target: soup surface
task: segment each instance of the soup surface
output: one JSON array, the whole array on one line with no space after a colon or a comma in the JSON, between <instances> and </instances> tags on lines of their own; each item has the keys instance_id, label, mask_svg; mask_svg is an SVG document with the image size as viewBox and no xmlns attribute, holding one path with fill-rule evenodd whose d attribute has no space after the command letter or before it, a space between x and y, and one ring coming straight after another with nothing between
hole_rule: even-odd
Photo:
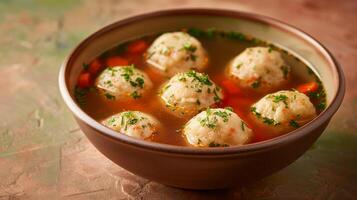
<instances>
[{"instance_id":1,"label":"soup surface","mask_svg":"<svg viewBox=\"0 0 357 200\"><path fill-rule=\"evenodd\" d=\"M199 71L208 75L211 80L222 89L224 95L222 101L212 106L221 108L230 107L245 123L252 131L252 137L249 143L263 141L286 133L301 126L291 122L292 128L277 134L267 126L273 126L269 120L259 124L252 116L252 110L251 106L267 94L276 92L282 90L296 90L307 95L314 106L318 115L325 107L325 92L320 80L308 66L302 61L288 52L268 43L252 37L235 32L226 32L214 30L201 30L192 28L182 30L199 40L206 51L209 59L207 67ZM100 122L112 115L125 111L140 111L152 115L160 122L162 126L158 132L148 139L154 142L185 146L190 146L182 132L183 127L192 117L184 117L172 115L162 103L158 94L161 88L172 76L167 76L151 66L145 61L146 53L147 49L160 34L155 34L124 43L106 51L89 63L83 63L83 71L78 80L78 83L74 92L77 102L86 113L96 120ZM283 84L271 90L263 92L254 88L243 88L236 84L227 74L227 67L230 61L239 54L243 52L247 47L267 47L280 53L286 65L290 66L291 70L289 79ZM128 99L113 99L112 96L103 96L94 86L96 77L107 67L122 66L127 65L135 65L135 67L146 73L151 80L152 84L151 90L143 95L138 95Z\"/></svg>"}]
</instances>

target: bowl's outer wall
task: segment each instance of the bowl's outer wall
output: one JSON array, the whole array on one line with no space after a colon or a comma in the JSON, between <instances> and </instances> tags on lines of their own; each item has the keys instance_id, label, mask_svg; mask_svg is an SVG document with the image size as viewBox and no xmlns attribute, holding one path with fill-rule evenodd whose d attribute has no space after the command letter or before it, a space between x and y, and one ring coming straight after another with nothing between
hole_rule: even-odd
<instances>
[{"instance_id":1,"label":"bowl's outer wall","mask_svg":"<svg viewBox=\"0 0 357 200\"><path fill-rule=\"evenodd\" d=\"M165 153L157 151L147 150L123 143L112 138L105 136L76 117L76 119L80 127L92 143L98 150L115 163L137 175L164 184L176 187L191 189L214 189L230 187L240 184L245 184L265 177L287 166L303 154L316 140L327 126L328 122L316 129L310 134L280 146L270 149L242 154L236 154L224 156L202 156L186 155L171 153Z\"/></svg>"},{"instance_id":2,"label":"bowl's outer wall","mask_svg":"<svg viewBox=\"0 0 357 200\"><path fill-rule=\"evenodd\" d=\"M233 11L198 9L166 11L144 15L120 21L102 29L83 41L75 50L64 64L60 73L60 89L65 101L74 114L79 126L98 150L114 162L126 169L140 176L165 184L182 188L199 189L211 189L228 187L238 184L242 184L259 179L287 166L298 158L313 144L323 131L342 101L344 93L344 81L342 72L328 52L312 38L299 31L275 21L261 16ZM115 45L120 41L124 41L130 39L156 31L175 30L182 27L215 28L222 30L232 30L250 33L259 38L280 44L285 48L291 50L305 58L319 75L327 91L328 103L328 108L316 118L300 129L268 141L240 147L218 148L213 149L178 147L167 145L149 143L123 135L104 127L82 111L74 101L72 92L83 62L88 62L100 53L98 49L103 51Z\"/></svg>"}]
</instances>

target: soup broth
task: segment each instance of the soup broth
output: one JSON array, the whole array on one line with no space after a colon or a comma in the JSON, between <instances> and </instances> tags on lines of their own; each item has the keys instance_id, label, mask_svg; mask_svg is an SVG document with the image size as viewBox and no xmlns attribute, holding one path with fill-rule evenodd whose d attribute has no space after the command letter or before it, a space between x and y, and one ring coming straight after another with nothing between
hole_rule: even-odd
<instances>
[{"instance_id":1,"label":"soup broth","mask_svg":"<svg viewBox=\"0 0 357 200\"><path fill-rule=\"evenodd\" d=\"M236 114L252 129L253 133L250 143L262 141L281 135L274 133L269 129L252 119L251 114L251 106L267 94L282 90L289 90L296 89L307 83L314 83L318 85L317 89L305 92L309 97L315 107L318 115L325 107L325 95L323 87L320 80L308 66L301 60L288 52L273 45L255 38L235 32L226 32L211 30L188 29L184 31L195 37L199 40L206 51L209 58L209 62L207 67L203 72L207 74L213 82L222 88L225 97L222 102L216 105L218 107L231 107ZM142 49L146 49L160 34L155 34L121 44L103 53L88 64L83 64L85 72L93 70L93 62L97 63L96 71L93 72L89 78L90 85L84 86L77 86L75 92L75 96L79 105L91 117L100 122L112 115L128 110L139 111L150 114L160 121L162 127L159 132L153 135L150 140L154 142L184 146L189 146L185 138L182 133L182 127L192 118L178 117L169 112L162 103L158 94L163 84L171 78L164 75L146 63L144 57L145 51L131 53L127 51L134 47L131 44L136 43L138 50L142 42ZM291 75L286 83L268 92L262 92L258 91L253 88L247 89L239 88L240 95L230 95L230 89L221 83L229 79L226 72L227 66L230 60L245 50L245 48L259 46L268 47L280 52L285 63L291 67ZM147 74L153 83L153 87L148 92L140 98L120 100L122 99L113 100L103 97L93 86L94 80L100 72L110 65L110 62L128 64L132 64Z\"/></svg>"}]
</instances>

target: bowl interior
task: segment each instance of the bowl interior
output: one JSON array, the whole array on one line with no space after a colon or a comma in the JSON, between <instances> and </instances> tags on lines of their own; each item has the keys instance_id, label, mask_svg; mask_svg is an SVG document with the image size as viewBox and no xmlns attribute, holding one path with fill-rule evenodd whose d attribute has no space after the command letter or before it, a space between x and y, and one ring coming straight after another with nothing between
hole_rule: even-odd
<instances>
[{"instance_id":1,"label":"bowl interior","mask_svg":"<svg viewBox=\"0 0 357 200\"><path fill-rule=\"evenodd\" d=\"M82 69L82 63L87 63L100 54L120 43L153 33L172 31L176 31L185 28L196 28L205 29L214 28L218 30L229 31L235 31L250 35L274 44L286 50L305 61L310 67L320 78L326 90L327 96L327 107L334 100L341 85L341 73L337 69L334 61L326 50L316 41L304 33L282 23L265 17L250 14L231 11L213 10L182 10L166 11L142 15L126 19L110 25L98 31L86 39L78 46L65 63L64 76L65 84L73 100L74 98L73 93L77 78ZM87 116L85 118L94 122L94 120ZM70 107L76 106L72 101ZM332 115L339 105L335 109L331 114Z\"/></svg>"}]
</instances>

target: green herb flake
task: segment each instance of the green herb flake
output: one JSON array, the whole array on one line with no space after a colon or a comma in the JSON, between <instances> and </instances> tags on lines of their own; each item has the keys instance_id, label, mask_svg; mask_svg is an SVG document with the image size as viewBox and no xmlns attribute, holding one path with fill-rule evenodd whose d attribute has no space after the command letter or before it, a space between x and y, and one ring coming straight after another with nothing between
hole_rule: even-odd
<instances>
[{"instance_id":1,"label":"green herb flake","mask_svg":"<svg viewBox=\"0 0 357 200\"><path fill-rule=\"evenodd\" d=\"M301 126L294 120L290 120L290 123L289 121L290 126L291 126L295 128L299 128Z\"/></svg>"},{"instance_id":2,"label":"green herb flake","mask_svg":"<svg viewBox=\"0 0 357 200\"><path fill-rule=\"evenodd\" d=\"M88 70L88 69L90 65L86 63L83 63L82 66L84 70Z\"/></svg>"},{"instance_id":3,"label":"green herb flake","mask_svg":"<svg viewBox=\"0 0 357 200\"><path fill-rule=\"evenodd\" d=\"M144 79L140 77L137 77L135 80L137 84L140 88L143 88L144 86Z\"/></svg>"},{"instance_id":4,"label":"green herb flake","mask_svg":"<svg viewBox=\"0 0 357 200\"><path fill-rule=\"evenodd\" d=\"M136 91L135 91L129 95L131 96L131 97L135 99L137 99L141 97L141 95Z\"/></svg>"},{"instance_id":5,"label":"green herb flake","mask_svg":"<svg viewBox=\"0 0 357 200\"><path fill-rule=\"evenodd\" d=\"M224 109L228 110L232 112L233 112L233 108L231 107L225 107Z\"/></svg>"},{"instance_id":6,"label":"green herb flake","mask_svg":"<svg viewBox=\"0 0 357 200\"><path fill-rule=\"evenodd\" d=\"M208 127L210 129L215 129L217 127L217 123L218 121L217 117L213 116L212 113L211 109L209 107L206 111L206 117L200 120L199 122L202 127Z\"/></svg>"},{"instance_id":7,"label":"green herb flake","mask_svg":"<svg viewBox=\"0 0 357 200\"><path fill-rule=\"evenodd\" d=\"M121 125L126 127L123 128L126 130L127 130L128 126L131 125L135 125L139 120L135 114L133 112L129 111L127 112L123 112L121 118L122 116Z\"/></svg>"},{"instance_id":8,"label":"green herb flake","mask_svg":"<svg viewBox=\"0 0 357 200\"><path fill-rule=\"evenodd\" d=\"M180 76L179 81L184 82L186 82L187 79L185 77L181 77Z\"/></svg>"},{"instance_id":9,"label":"green herb flake","mask_svg":"<svg viewBox=\"0 0 357 200\"><path fill-rule=\"evenodd\" d=\"M288 108L288 102L287 104L288 97L285 95L283 94L279 94L281 95L274 95L273 97L273 101L274 103L278 103L282 101L285 105L286 108Z\"/></svg>"},{"instance_id":10,"label":"green herb flake","mask_svg":"<svg viewBox=\"0 0 357 200\"><path fill-rule=\"evenodd\" d=\"M230 145L226 144L221 144L213 142L211 142L210 144L209 142L209 147L227 147Z\"/></svg>"},{"instance_id":11,"label":"green herb flake","mask_svg":"<svg viewBox=\"0 0 357 200\"><path fill-rule=\"evenodd\" d=\"M191 52L195 52L197 49L198 48L190 43L185 43L183 47L184 49Z\"/></svg>"},{"instance_id":12,"label":"green herb flake","mask_svg":"<svg viewBox=\"0 0 357 200\"><path fill-rule=\"evenodd\" d=\"M261 79L259 78L258 80L254 81L251 85L252 88L256 89L260 87L261 83Z\"/></svg>"},{"instance_id":13,"label":"green herb flake","mask_svg":"<svg viewBox=\"0 0 357 200\"><path fill-rule=\"evenodd\" d=\"M220 102L221 100L221 98L216 94L218 93L214 92L215 93L214 100L216 102Z\"/></svg>"},{"instance_id":14,"label":"green herb flake","mask_svg":"<svg viewBox=\"0 0 357 200\"><path fill-rule=\"evenodd\" d=\"M206 85L210 86L214 84L209 80L209 79L208 75L204 74L202 74L198 73L193 70L188 71L190 72L186 72L186 75L189 77L191 77L203 84Z\"/></svg>"},{"instance_id":15,"label":"green herb flake","mask_svg":"<svg viewBox=\"0 0 357 200\"><path fill-rule=\"evenodd\" d=\"M250 111L256 116L259 118L261 117L261 113L260 113L256 111L256 107L251 107Z\"/></svg>"},{"instance_id":16,"label":"green herb flake","mask_svg":"<svg viewBox=\"0 0 357 200\"><path fill-rule=\"evenodd\" d=\"M268 117L263 117L263 123L270 125L278 125L277 121L276 123L274 119L266 118Z\"/></svg>"},{"instance_id":17,"label":"green herb flake","mask_svg":"<svg viewBox=\"0 0 357 200\"><path fill-rule=\"evenodd\" d=\"M231 116L231 113L229 113L226 111L215 111L213 114L222 118L223 120L223 122L228 122L229 120L229 116Z\"/></svg>"},{"instance_id":18,"label":"green herb flake","mask_svg":"<svg viewBox=\"0 0 357 200\"><path fill-rule=\"evenodd\" d=\"M245 127L246 125L242 120L241 123L241 130L244 131L245 131Z\"/></svg>"},{"instance_id":19,"label":"green herb flake","mask_svg":"<svg viewBox=\"0 0 357 200\"><path fill-rule=\"evenodd\" d=\"M104 96L109 100L115 100L115 96L111 95L113 94L105 93Z\"/></svg>"},{"instance_id":20,"label":"green herb flake","mask_svg":"<svg viewBox=\"0 0 357 200\"><path fill-rule=\"evenodd\" d=\"M121 76L123 76L126 81L130 81L131 77L134 73L134 65L130 65L132 66L123 67L121 68L123 72L122 72Z\"/></svg>"},{"instance_id":21,"label":"green herb flake","mask_svg":"<svg viewBox=\"0 0 357 200\"><path fill-rule=\"evenodd\" d=\"M206 36L206 32L202 30L195 28L189 28L187 31L187 33L191 35L192 36L200 38L198 37L204 37Z\"/></svg>"},{"instance_id":22,"label":"green herb flake","mask_svg":"<svg viewBox=\"0 0 357 200\"><path fill-rule=\"evenodd\" d=\"M225 36L229 39L236 40L245 41L246 39L245 35L241 33L233 31L231 31L227 33L226 34Z\"/></svg>"},{"instance_id":23,"label":"green herb flake","mask_svg":"<svg viewBox=\"0 0 357 200\"><path fill-rule=\"evenodd\" d=\"M74 92L74 96L77 103L82 107L86 105L86 97L89 91L87 88L81 88L77 86L76 85Z\"/></svg>"},{"instance_id":24,"label":"green herb flake","mask_svg":"<svg viewBox=\"0 0 357 200\"><path fill-rule=\"evenodd\" d=\"M110 125L113 125L116 121L116 119L117 118L113 117L111 118L106 122Z\"/></svg>"},{"instance_id":25,"label":"green herb flake","mask_svg":"<svg viewBox=\"0 0 357 200\"><path fill-rule=\"evenodd\" d=\"M321 102L317 105L317 107L319 110L324 110L326 107L326 102L323 101Z\"/></svg>"},{"instance_id":26,"label":"green herb flake","mask_svg":"<svg viewBox=\"0 0 357 200\"><path fill-rule=\"evenodd\" d=\"M239 63L236 67L238 69L240 69L242 67L243 63Z\"/></svg>"}]
</instances>

